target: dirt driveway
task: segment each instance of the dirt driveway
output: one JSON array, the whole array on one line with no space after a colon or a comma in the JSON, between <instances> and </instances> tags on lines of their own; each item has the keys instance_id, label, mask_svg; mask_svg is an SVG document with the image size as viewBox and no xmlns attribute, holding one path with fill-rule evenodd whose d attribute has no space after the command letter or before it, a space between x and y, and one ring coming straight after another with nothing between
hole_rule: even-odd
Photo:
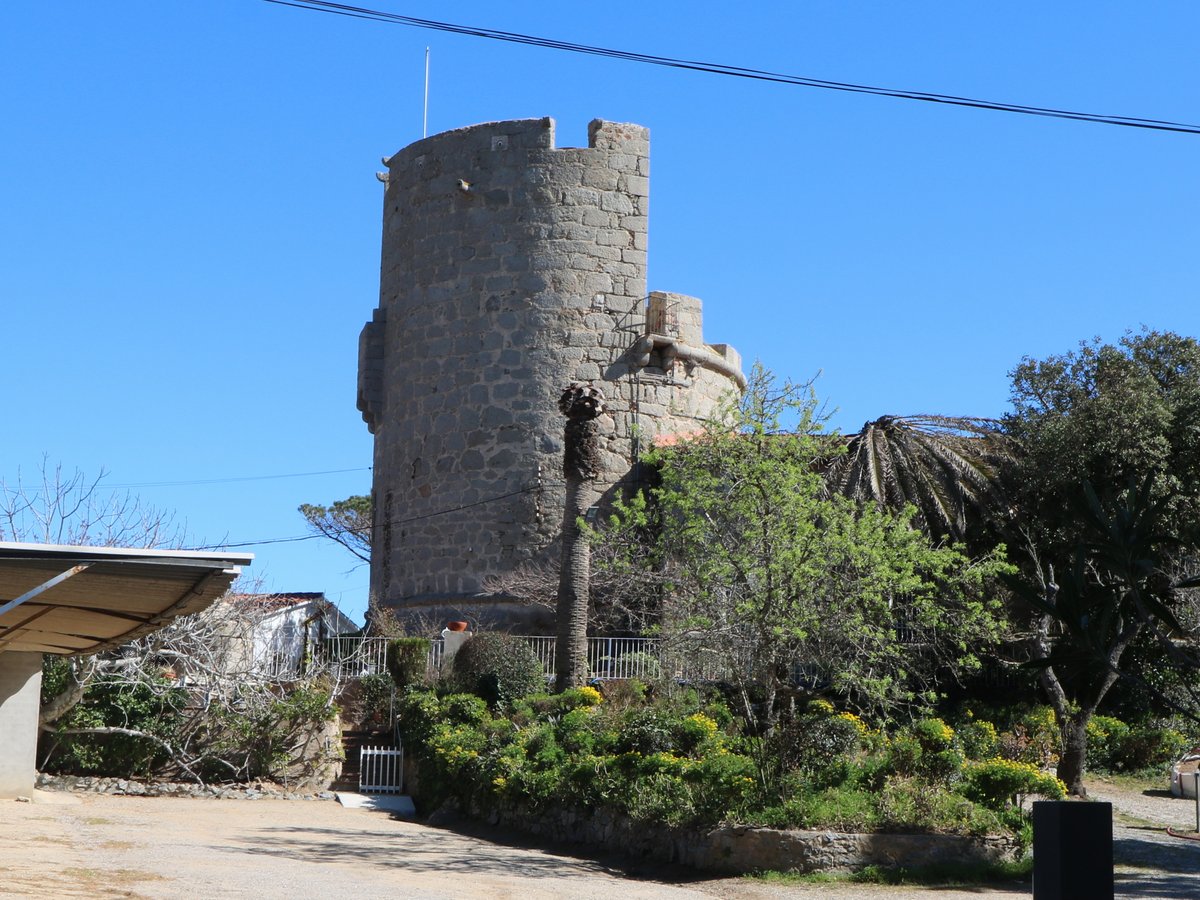
<instances>
[{"instance_id":1,"label":"dirt driveway","mask_svg":"<svg viewBox=\"0 0 1200 900\"><path fill-rule=\"evenodd\" d=\"M1029 897L1028 884L965 891L842 885L774 886L737 879L715 879L677 868L578 858L517 843L487 829L466 834L398 820L383 812L344 808L333 802L116 797L39 792L36 803L0 802L0 897L123 897L201 900L209 898L327 898L393 896L414 900L426 898L564 898L693 900L831 897L840 900L897 898L929 893L943 900L986 897ZM1118 859L1118 897L1200 897L1200 845L1169 838L1145 822L1117 818L1115 847ZM1156 804L1137 809L1139 821L1168 817L1181 825L1194 805L1155 798Z\"/></svg>"},{"instance_id":2,"label":"dirt driveway","mask_svg":"<svg viewBox=\"0 0 1200 900\"><path fill-rule=\"evenodd\" d=\"M541 900L551 898L594 898L600 900L710 900L714 897L759 900L782 897L911 897L917 890L820 885L777 887L733 879L715 879L677 868L583 859L509 842L494 832L461 833L398 820L383 812L345 808L334 802L149 798L39 792L35 803L0 802L0 897L160 898L164 900L244 897L270 899L377 897ZM944 899L981 897L981 892L938 891ZM985 891L998 896L1023 896L1009 891Z\"/></svg>"}]
</instances>

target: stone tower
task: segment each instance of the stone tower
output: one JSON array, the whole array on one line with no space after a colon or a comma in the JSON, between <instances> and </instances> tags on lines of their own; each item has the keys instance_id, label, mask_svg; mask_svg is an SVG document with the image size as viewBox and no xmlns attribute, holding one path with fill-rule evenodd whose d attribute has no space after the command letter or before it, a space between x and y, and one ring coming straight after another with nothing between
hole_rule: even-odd
<instances>
[{"instance_id":1,"label":"stone tower","mask_svg":"<svg viewBox=\"0 0 1200 900\"><path fill-rule=\"evenodd\" d=\"M380 603L411 614L492 608L514 614L504 598L487 595L484 580L530 562L555 563L563 503L561 390L571 381L593 382L606 395L602 487L610 494L629 481L640 450L658 435L695 429L725 394L746 384L734 349L702 343L700 300L646 290L649 149L647 128L593 120L587 148L555 148L552 118L476 125L422 139L386 160L380 302L360 338L358 405L374 438L372 596Z\"/></svg>"}]
</instances>

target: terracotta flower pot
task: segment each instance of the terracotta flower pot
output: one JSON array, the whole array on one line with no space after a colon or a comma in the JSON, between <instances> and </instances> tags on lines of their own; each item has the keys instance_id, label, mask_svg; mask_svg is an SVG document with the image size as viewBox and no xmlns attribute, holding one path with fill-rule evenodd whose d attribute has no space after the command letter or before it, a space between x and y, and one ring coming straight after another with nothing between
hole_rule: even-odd
<instances>
[{"instance_id":1,"label":"terracotta flower pot","mask_svg":"<svg viewBox=\"0 0 1200 900\"><path fill-rule=\"evenodd\" d=\"M468 623L464 621L452 621L447 624L446 629L452 632L462 632L467 630Z\"/></svg>"}]
</instances>

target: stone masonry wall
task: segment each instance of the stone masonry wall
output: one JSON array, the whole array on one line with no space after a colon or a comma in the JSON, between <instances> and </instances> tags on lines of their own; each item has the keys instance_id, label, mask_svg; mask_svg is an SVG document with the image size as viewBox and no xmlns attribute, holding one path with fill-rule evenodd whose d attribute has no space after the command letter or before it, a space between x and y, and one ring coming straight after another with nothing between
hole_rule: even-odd
<instances>
[{"instance_id":1,"label":"stone masonry wall","mask_svg":"<svg viewBox=\"0 0 1200 900\"><path fill-rule=\"evenodd\" d=\"M458 816L465 815L499 827L553 841L586 846L589 852L613 852L679 864L706 871L736 874L770 871L803 873L857 871L869 866L914 869L966 863L993 863L1017 858L1019 847L1010 836L971 836L940 834L858 833L780 829L743 825L723 825L695 828L651 827L610 809L540 808L536 810L513 804L466 809L447 803L429 818L430 825L452 824Z\"/></svg>"},{"instance_id":2,"label":"stone masonry wall","mask_svg":"<svg viewBox=\"0 0 1200 900\"><path fill-rule=\"evenodd\" d=\"M604 391L610 413L602 420L606 491L628 482L639 452L656 434L694 429L723 395L740 384L740 359L729 347L702 344L699 300L656 293L660 341L648 340L646 273L649 184L649 132L641 126L593 121L587 148L554 148L554 121L546 118L479 125L431 136L386 159L380 301L360 340L359 407L375 438L372 595L386 604L416 610L458 606L484 591L484 579L530 561L554 561L562 507L562 417L557 408L558 394L571 381L593 382Z\"/></svg>"}]
</instances>

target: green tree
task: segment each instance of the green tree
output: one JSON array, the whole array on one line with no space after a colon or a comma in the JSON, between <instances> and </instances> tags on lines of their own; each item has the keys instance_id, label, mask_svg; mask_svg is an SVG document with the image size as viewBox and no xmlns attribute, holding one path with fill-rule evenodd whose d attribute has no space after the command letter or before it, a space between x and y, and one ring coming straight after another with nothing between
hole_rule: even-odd
<instances>
[{"instance_id":1,"label":"green tree","mask_svg":"<svg viewBox=\"0 0 1200 900\"><path fill-rule=\"evenodd\" d=\"M364 562L370 562L373 521L373 505L370 495L355 495L335 502L328 506L303 504L297 509L305 519L311 530L338 543Z\"/></svg>"},{"instance_id":2,"label":"green tree","mask_svg":"<svg viewBox=\"0 0 1200 900\"><path fill-rule=\"evenodd\" d=\"M858 708L884 713L929 700L938 676L978 665L977 652L998 638L1002 624L1001 603L988 591L992 577L1007 569L997 552L973 562L958 547L936 546L912 525L913 509L896 513L828 491L821 473L832 443L822 435L811 387L777 383L769 373L756 366L744 396L732 402L695 439L653 453L662 480L648 501L637 499L619 509L602 539L626 548L625 563L642 574L659 573L669 595L663 634L687 644L690 652L721 660L728 674L742 683L747 707L752 689L763 691L762 724L768 732L775 726L777 694L799 674L810 692L831 694ZM656 517L658 538L647 548L628 534L644 529Z\"/></svg>"},{"instance_id":3,"label":"green tree","mask_svg":"<svg viewBox=\"0 0 1200 900\"><path fill-rule=\"evenodd\" d=\"M1003 422L1019 450L1014 482L1014 549L1022 567L1019 590L1032 610L1029 646L1042 686L1055 708L1064 745L1057 774L1074 794L1084 795L1087 724L1119 677L1139 678L1124 666L1128 650L1142 640L1154 641L1165 650L1164 659L1194 670L1195 662L1179 642L1186 632L1177 613L1188 597L1171 573L1195 558L1200 534L1200 343L1166 331L1126 334L1116 345L1083 342L1078 351L1037 360L1027 358L1011 372L1013 409Z\"/></svg>"}]
</instances>

